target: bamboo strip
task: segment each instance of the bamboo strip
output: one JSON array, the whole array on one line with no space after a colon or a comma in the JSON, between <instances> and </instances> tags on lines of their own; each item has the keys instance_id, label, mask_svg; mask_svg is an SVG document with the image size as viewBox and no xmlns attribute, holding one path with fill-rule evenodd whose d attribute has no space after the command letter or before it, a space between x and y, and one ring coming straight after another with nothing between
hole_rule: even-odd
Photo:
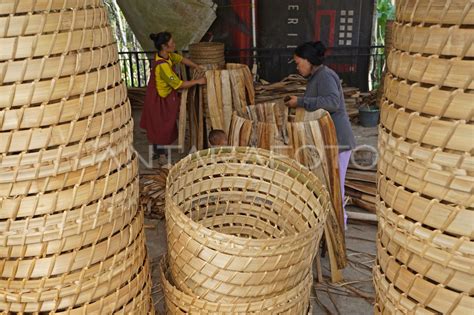
<instances>
[{"instance_id":1,"label":"bamboo strip","mask_svg":"<svg viewBox=\"0 0 474 315\"><path fill-rule=\"evenodd\" d=\"M92 7L103 7L102 1L98 0L23 0L17 2L13 1L4 2L0 4L0 14L14 14L36 12L41 12L45 11L49 13L49 12L58 10L71 9L75 8L78 9Z\"/></svg>"},{"instance_id":2,"label":"bamboo strip","mask_svg":"<svg viewBox=\"0 0 474 315\"><path fill-rule=\"evenodd\" d=\"M409 24L395 23L393 35L393 48L408 52L427 54L463 57L474 57L474 47L472 43L474 39L472 30L461 28L457 24L449 27L443 27L439 25L426 26Z\"/></svg>"},{"instance_id":3,"label":"bamboo strip","mask_svg":"<svg viewBox=\"0 0 474 315\"><path fill-rule=\"evenodd\" d=\"M471 136L474 131L474 125L468 124L463 120L454 121L448 120L442 120L435 116L429 118L421 115L415 112L411 113L407 112L401 108L397 108L395 104L385 101L381 107L381 113L380 120L382 125L393 133L406 138L422 143L438 147L442 149L449 149L464 152L472 152L474 148L474 144L471 140Z\"/></svg>"},{"instance_id":4,"label":"bamboo strip","mask_svg":"<svg viewBox=\"0 0 474 315\"><path fill-rule=\"evenodd\" d=\"M59 32L77 30L88 29L107 26L107 12L104 7L92 8L89 7L80 9L64 10L57 12L40 12L33 14L0 16L0 33L5 37L23 36L34 35L41 33Z\"/></svg>"},{"instance_id":5,"label":"bamboo strip","mask_svg":"<svg viewBox=\"0 0 474 315\"><path fill-rule=\"evenodd\" d=\"M394 151L398 151L413 159L422 161L428 165L439 165L439 169L451 169L456 174L464 174L466 173L471 174L474 170L474 159L469 152L460 153L447 150L442 151L439 147L434 149L430 146L425 146L421 144L402 137L398 137L388 132L388 130L380 126L379 131L379 140L382 146L388 146Z\"/></svg>"},{"instance_id":6,"label":"bamboo strip","mask_svg":"<svg viewBox=\"0 0 474 315\"><path fill-rule=\"evenodd\" d=\"M474 103L471 101L474 96L472 92L465 92L461 89L446 90L437 86L426 87L417 82L411 84L404 80L399 79L389 74L385 78L385 91L384 95L389 101L407 109L429 115L461 120L465 120L472 123L474 114Z\"/></svg>"},{"instance_id":7,"label":"bamboo strip","mask_svg":"<svg viewBox=\"0 0 474 315\"><path fill-rule=\"evenodd\" d=\"M0 72L2 75L0 78L0 85L6 85L10 83L33 80L37 78L41 78L41 80L70 76L90 71L97 68L102 68L110 64L118 62L118 53L116 43L107 46L72 54L57 56L49 56L38 59L29 59L13 61L4 63L0 63Z\"/></svg>"},{"instance_id":8,"label":"bamboo strip","mask_svg":"<svg viewBox=\"0 0 474 315\"><path fill-rule=\"evenodd\" d=\"M77 51L84 49L95 48L105 46L114 43L115 39L109 27L103 27L90 29L77 30L66 32L42 34L38 34L33 36L25 36L0 38L0 61L6 61L47 56Z\"/></svg>"},{"instance_id":9,"label":"bamboo strip","mask_svg":"<svg viewBox=\"0 0 474 315\"><path fill-rule=\"evenodd\" d=\"M417 54L412 55L404 51L393 50L390 54L387 60L387 67L392 74L400 78L422 83L433 84L439 86L466 89L474 89L473 73L471 60L463 60L457 57L446 59L433 55L426 57Z\"/></svg>"},{"instance_id":10,"label":"bamboo strip","mask_svg":"<svg viewBox=\"0 0 474 315\"><path fill-rule=\"evenodd\" d=\"M50 193L25 196L22 198L4 198L2 201L2 212L0 212L0 218L5 219L14 219L24 217L30 217L51 214L81 206L83 204L98 200L107 196L124 187L136 177L137 173L136 156L134 156L128 164L123 166L117 171L103 178L98 179L70 189L61 191L54 191Z\"/></svg>"},{"instance_id":11,"label":"bamboo strip","mask_svg":"<svg viewBox=\"0 0 474 315\"><path fill-rule=\"evenodd\" d=\"M468 0L452 0L448 2L444 0L419 0L415 1L409 0L400 0L397 3L396 20L400 22L409 22L443 24L472 25L474 24L474 12L472 9L472 1Z\"/></svg>"},{"instance_id":12,"label":"bamboo strip","mask_svg":"<svg viewBox=\"0 0 474 315\"><path fill-rule=\"evenodd\" d=\"M222 71L221 74L222 99L222 106L223 118L224 122L223 127L227 135L229 135L229 131L232 115L233 110L232 97L231 80L228 71Z\"/></svg>"},{"instance_id":13,"label":"bamboo strip","mask_svg":"<svg viewBox=\"0 0 474 315\"><path fill-rule=\"evenodd\" d=\"M74 76L61 78L55 80L51 80L27 83L22 83L0 86L0 108L6 108L22 106L26 104L38 104L56 101L73 96L85 95L92 92L99 91L104 88L122 83L120 68L119 64L113 64L105 68Z\"/></svg>"},{"instance_id":14,"label":"bamboo strip","mask_svg":"<svg viewBox=\"0 0 474 315\"><path fill-rule=\"evenodd\" d=\"M187 118L187 108L186 108L188 101L188 97L189 89L184 89L181 95L178 126L178 144L180 148L181 152L184 152L185 144L185 137Z\"/></svg>"},{"instance_id":15,"label":"bamboo strip","mask_svg":"<svg viewBox=\"0 0 474 315\"><path fill-rule=\"evenodd\" d=\"M52 146L65 145L79 141L89 139L111 131L118 128L128 122L131 116L130 105L128 101L108 111L100 113L93 117L45 128L31 128L26 130L2 132L0 140L0 152L5 153L25 151L51 147Z\"/></svg>"},{"instance_id":16,"label":"bamboo strip","mask_svg":"<svg viewBox=\"0 0 474 315\"><path fill-rule=\"evenodd\" d=\"M465 208L459 205L444 204L439 199L429 199L416 192L411 192L406 189L387 179L383 175L379 177L378 186L378 190L381 198L388 207L392 208L398 213L405 216L410 219L421 223L433 229L446 233L453 234L460 237L464 236L470 239L474 239L474 228L472 224L474 221L474 211Z\"/></svg>"}]
</instances>

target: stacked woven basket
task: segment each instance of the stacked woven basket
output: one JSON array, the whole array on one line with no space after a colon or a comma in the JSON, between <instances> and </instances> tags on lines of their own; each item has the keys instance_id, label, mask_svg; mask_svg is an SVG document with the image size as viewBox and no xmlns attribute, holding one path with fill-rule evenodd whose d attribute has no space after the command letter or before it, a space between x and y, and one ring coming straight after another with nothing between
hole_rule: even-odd
<instances>
[{"instance_id":1,"label":"stacked woven basket","mask_svg":"<svg viewBox=\"0 0 474 315\"><path fill-rule=\"evenodd\" d=\"M397 3L397 20L394 27L393 48L388 59L389 73L385 80L384 100L382 107L379 143L380 154L378 188L380 202L378 206L379 228L377 247L378 262L374 269L374 279L377 292L376 312L388 313L403 312L470 314L474 307L474 195L474 161L472 157L473 148L474 78L474 2L467 0L444 1L438 0L402 0Z\"/></svg>"},{"instance_id":2,"label":"stacked woven basket","mask_svg":"<svg viewBox=\"0 0 474 315\"><path fill-rule=\"evenodd\" d=\"M225 64L225 46L223 43L215 42L200 42L189 45L189 52L191 60L200 65L206 66L210 69L220 69L224 68Z\"/></svg>"},{"instance_id":3,"label":"stacked woven basket","mask_svg":"<svg viewBox=\"0 0 474 315\"><path fill-rule=\"evenodd\" d=\"M125 87L121 78L116 45L109 26L106 12L100 0L77 0L21 1L7 0L0 3L0 240L0 312L39 312L76 314L141 313L153 312L150 300L150 283L143 229L143 213L138 210L138 197L137 158L131 145L133 125Z\"/></svg>"},{"instance_id":4,"label":"stacked woven basket","mask_svg":"<svg viewBox=\"0 0 474 315\"><path fill-rule=\"evenodd\" d=\"M167 184L166 217L167 223L168 257L162 263L162 277L167 309L170 314L194 313L228 313L263 312L271 314L304 314L308 312L310 287L312 283L311 265L322 233L330 202L327 192L315 175L295 161L264 150L234 147L214 150L200 151L183 159L171 169Z\"/></svg>"}]
</instances>

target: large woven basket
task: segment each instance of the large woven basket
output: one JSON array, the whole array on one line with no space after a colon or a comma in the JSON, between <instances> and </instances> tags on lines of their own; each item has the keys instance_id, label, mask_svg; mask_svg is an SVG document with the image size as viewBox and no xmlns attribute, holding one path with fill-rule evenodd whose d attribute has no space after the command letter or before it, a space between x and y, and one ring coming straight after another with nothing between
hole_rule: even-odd
<instances>
[{"instance_id":1,"label":"large woven basket","mask_svg":"<svg viewBox=\"0 0 474 315\"><path fill-rule=\"evenodd\" d=\"M101 0L79 0L21 1L7 0L0 3L0 132L0 244L0 312L11 313L98 314L141 312L152 313L150 280L143 229L143 212L138 210L138 159L132 147L133 123L125 86L122 81L116 44L109 25L107 12Z\"/></svg>"},{"instance_id":2,"label":"large woven basket","mask_svg":"<svg viewBox=\"0 0 474 315\"><path fill-rule=\"evenodd\" d=\"M474 69L473 55L474 29L474 4L468 0L443 1L439 0L402 0L397 3L397 11L392 50L388 60L389 73L386 77L379 132L378 199L379 230L377 244L377 263L374 269L374 282L377 294L375 312L384 314L405 313L429 314L440 313L466 314L472 312L474 305L474 196L473 124L474 104L472 100Z\"/></svg>"},{"instance_id":3,"label":"large woven basket","mask_svg":"<svg viewBox=\"0 0 474 315\"><path fill-rule=\"evenodd\" d=\"M306 278L311 269L311 264L317 250L317 245L322 233L329 206L328 194L316 176L293 160L262 150L246 148L221 148L216 150L200 151L182 160L171 169L167 183L167 204L166 209L169 264L174 285L185 293L211 302L228 303L256 302L275 296L292 289Z\"/></svg>"},{"instance_id":4,"label":"large woven basket","mask_svg":"<svg viewBox=\"0 0 474 315\"><path fill-rule=\"evenodd\" d=\"M198 43L190 44L189 49L190 57L195 63L203 65L211 65L209 64L217 65L221 67L225 66L224 44L217 42L200 42Z\"/></svg>"}]
</instances>

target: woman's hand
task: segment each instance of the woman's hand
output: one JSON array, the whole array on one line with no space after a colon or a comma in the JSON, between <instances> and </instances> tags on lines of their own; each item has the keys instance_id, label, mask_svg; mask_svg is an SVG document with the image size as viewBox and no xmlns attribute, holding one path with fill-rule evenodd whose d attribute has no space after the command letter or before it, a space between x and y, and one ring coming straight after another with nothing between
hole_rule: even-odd
<instances>
[{"instance_id":1,"label":"woman's hand","mask_svg":"<svg viewBox=\"0 0 474 315\"><path fill-rule=\"evenodd\" d=\"M297 96L289 96L289 100L285 101L285 103L288 107L292 108L296 108L297 106Z\"/></svg>"},{"instance_id":2,"label":"woman's hand","mask_svg":"<svg viewBox=\"0 0 474 315\"><path fill-rule=\"evenodd\" d=\"M197 79L196 82L198 85L203 85L207 84L206 78L204 77Z\"/></svg>"}]
</instances>

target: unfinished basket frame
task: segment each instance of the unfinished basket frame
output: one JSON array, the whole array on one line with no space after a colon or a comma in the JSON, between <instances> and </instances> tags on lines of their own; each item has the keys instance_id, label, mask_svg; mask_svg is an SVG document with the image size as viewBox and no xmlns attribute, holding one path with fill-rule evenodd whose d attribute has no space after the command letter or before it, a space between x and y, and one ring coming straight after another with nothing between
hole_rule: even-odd
<instances>
[{"instance_id":1,"label":"unfinished basket frame","mask_svg":"<svg viewBox=\"0 0 474 315\"><path fill-rule=\"evenodd\" d=\"M49 12L59 10L69 9L70 8L83 9L91 7L102 7L103 5L101 0L27 0L23 1L11 1L0 4L0 14L14 14L25 13L42 12L44 11Z\"/></svg>"}]
</instances>

